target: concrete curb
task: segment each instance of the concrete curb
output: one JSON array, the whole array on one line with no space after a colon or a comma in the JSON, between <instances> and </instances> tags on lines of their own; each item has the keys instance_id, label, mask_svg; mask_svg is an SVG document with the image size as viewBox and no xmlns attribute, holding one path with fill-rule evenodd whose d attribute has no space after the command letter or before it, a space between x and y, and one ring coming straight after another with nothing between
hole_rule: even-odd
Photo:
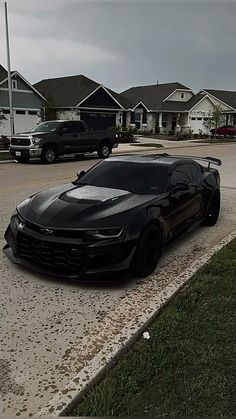
<instances>
[{"instance_id":1,"label":"concrete curb","mask_svg":"<svg viewBox=\"0 0 236 419\"><path fill-rule=\"evenodd\" d=\"M158 295L154 295L147 310L141 312L139 316L132 319L118 335L97 354L94 358L89 361L88 365L81 370L66 386L53 397L45 407L38 412L35 416L62 416L68 414L82 398L91 387L98 383L115 364L121 357L135 342L155 319L160 311L175 295L187 282L193 275L198 270L211 259L213 255L233 240L236 236L236 230L228 235L204 255L192 263L185 271L175 278L175 280L163 289Z\"/></svg>"}]
</instances>

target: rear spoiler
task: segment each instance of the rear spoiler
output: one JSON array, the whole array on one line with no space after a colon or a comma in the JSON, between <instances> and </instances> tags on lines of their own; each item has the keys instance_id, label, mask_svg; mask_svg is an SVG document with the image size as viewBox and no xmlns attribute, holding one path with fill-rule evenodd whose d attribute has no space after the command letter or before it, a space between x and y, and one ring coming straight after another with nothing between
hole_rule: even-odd
<instances>
[{"instance_id":1,"label":"rear spoiler","mask_svg":"<svg viewBox=\"0 0 236 419\"><path fill-rule=\"evenodd\" d=\"M208 169L209 169L211 164L218 166L220 166L222 165L222 161L219 159L211 157L201 157L195 156L177 155L173 155L165 153L161 154L156 155L158 156L175 157L190 159L198 160L201 161L208 162Z\"/></svg>"}]
</instances>

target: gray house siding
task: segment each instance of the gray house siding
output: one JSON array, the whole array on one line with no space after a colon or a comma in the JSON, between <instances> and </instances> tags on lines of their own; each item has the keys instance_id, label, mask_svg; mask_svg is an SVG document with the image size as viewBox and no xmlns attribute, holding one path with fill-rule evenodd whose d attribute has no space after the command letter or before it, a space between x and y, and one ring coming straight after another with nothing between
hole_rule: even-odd
<instances>
[{"instance_id":1,"label":"gray house siding","mask_svg":"<svg viewBox=\"0 0 236 419\"><path fill-rule=\"evenodd\" d=\"M17 89L20 90L25 90L32 91L31 87L20 78L17 76L15 77L13 77L12 80L17 80ZM8 82L7 80L2 84L1 83L0 88L8 88Z\"/></svg>"},{"instance_id":2,"label":"gray house siding","mask_svg":"<svg viewBox=\"0 0 236 419\"><path fill-rule=\"evenodd\" d=\"M40 109L43 105L43 100L37 95L33 93L27 93L15 91L13 90L12 95L13 93L13 107L16 108L36 109ZM8 91L6 91L0 90L0 108L10 107L9 106L9 100Z\"/></svg>"}]
</instances>

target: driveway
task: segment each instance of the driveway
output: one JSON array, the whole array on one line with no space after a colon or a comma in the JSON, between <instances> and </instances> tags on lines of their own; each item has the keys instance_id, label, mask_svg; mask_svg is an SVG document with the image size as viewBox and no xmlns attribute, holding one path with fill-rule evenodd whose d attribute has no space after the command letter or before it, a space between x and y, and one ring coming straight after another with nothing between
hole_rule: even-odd
<instances>
[{"instance_id":1,"label":"driveway","mask_svg":"<svg viewBox=\"0 0 236 419\"><path fill-rule=\"evenodd\" d=\"M222 208L219 221L214 228L202 227L180 240L169 248L162 259L155 273L145 280L134 279L124 282L95 285L84 285L41 276L12 265L1 252L0 259L1 267L0 318L1 348L0 361L0 415L21 415L26 416L36 414L53 396L61 388L74 377L83 366L102 348L105 343L123 329L131 316L137 317L141 310L148 309L149 299L153 292L158 293L192 262L236 228L236 177L235 164L236 148L235 144L202 146L183 149L170 150L172 154L211 155L223 159L223 165L220 169L222 180ZM27 196L37 191L74 179L76 171L86 169L96 162L96 158L88 160L58 163L52 166L43 166L37 163L22 165L14 163L0 165L1 220L0 224L1 234L1 246L4 245L3 233L16 204Z\"/></svg>"}]
</instances>

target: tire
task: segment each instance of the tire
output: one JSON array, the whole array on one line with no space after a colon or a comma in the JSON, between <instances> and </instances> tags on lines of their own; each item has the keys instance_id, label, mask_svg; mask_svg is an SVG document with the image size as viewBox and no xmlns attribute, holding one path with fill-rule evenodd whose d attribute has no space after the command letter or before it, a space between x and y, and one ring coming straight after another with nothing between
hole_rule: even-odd
<instances>
[{"instance_id":1,"label":"tire","mask_svg":"<svg viewBox=\"0 0 236 419\"><path fill-rule=\"evenodd\" d=\"M139 277L144 278L150 275L155 269L158 261L162 253L162 242L161 231L159 227L155 225L149 225L143 232L140 237L138 245L134 256L133 263L133 270L135 275Z\"/></svg>"},{"instance_id":2,"label":"tire","mask_svg":"<svg viewBox=\"0 0 236 419\"><path fill-rule=\"evenodd\" d=\"M43 149L41 159L43 163L51 164L55 162L57 157L56 150L53 146L48 146L44 148Z\"/></svg>"},{"instance_id":3,"label":"tire","mask_svg":"<svg viewBox=\"0 0 236 419\"><path fill-rule=\"evenodd\" d=\"M216 223L218 219L220 210L220 192L219 190L214 192L211 198L208 208L203 224L207 226L214 226Z\"/></svg>"},{"instance_id":4,"label":"tire","mask_svg":"<svg viewBox=\"0 0 236 419\"><path fill-rule=\"evenodd\" d=\"M15 160L16 160L20 163L28 163L29 159L29 157L16 157Z\"/></svg>"},{"instance_id":5,"label":"tire","mask_svg":"<svg viewBox=\"0 0 236 419\"><path fill-rule=\"evenodd\" d=\"M99 158L104 158L102 159L108 158L111 152L111 147L109 143L105 141L103 142L99 145L99 147L97 153Z\"/></svg>"}]
</instances>

